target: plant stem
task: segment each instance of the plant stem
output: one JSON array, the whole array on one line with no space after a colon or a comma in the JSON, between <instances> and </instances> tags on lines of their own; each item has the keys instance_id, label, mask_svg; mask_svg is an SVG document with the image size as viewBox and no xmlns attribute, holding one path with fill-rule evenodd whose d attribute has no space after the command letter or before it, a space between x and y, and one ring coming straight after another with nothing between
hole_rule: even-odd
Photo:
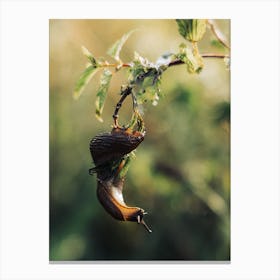
<instances>
[{"instance_id":1,"label":"plant stem","mask_svg":"<svg viewBox=\"0 0 280 280\"><path fill-rule=\"evenodd\" d=\"M215 25L213 21L208 19L208 21L207 21L209 25L211 30L216 37L219 42L227 48L230 49L230 47L224 38L224 36L223 35Z\"/></svg>"},{"instance_id":2,"label":"plant stem","mask_svg":"<svg viewBox=\"0 0 280 280\"><path fill-rule=\"evenodd\" d=\"M118 64L111 63L113 64L107 63L103 63L105 64L99 64L99 67L105 68L108 67L113 67L117 69L118 68L126 67L130 67L132 66L128 63Z\"/></svg>"},{"instance_id":3,"label":"plant stem","mask_svg":"<svg viewBox=\"0 0 280 280\"><path fill-rule=\"evenodd\" d=\"M226 54L209 53L204 53L200 55L202 56L200 57L207 58L225 58L230 56ZM184 64L184 62L182 60L178 59L173 61L168 64L168 67Z\"/></svg>"},{"instance_id":4,"label":"plant stem","mask_svg":"<svg viewBox=\"0 0 280 280\"><path fill-rule=\"evenodd\" d=\"M201 57L206 58L222 58L231 57L227 54L211 53L203 53L202 52ZM119 68L126 67L131 67L133 66L129 63L124 63L120 65L116 64L110 64L106 63L99 66L104 68L109 67L115 67L113 68L121 67ZM180 60L173 60L175 61L171 61L168 65L168 67L177 65L184 64L184 62Z\"/></svg>"},{"instance_id":5,"label":"plant stem","mask_svg":"<svg viewBox=\"0 0 280 280\"><path fill-rule=\"evenodd\" d=\"M227 56L227 58L231 57L227 54L223 54L211 53L205 53L200 55L205 58L226 58Z\"/></svg>"},{"instance_id":6,"label":"plant stem","mask_svg":"<svg viewBox=\"0 0 280 280\"><path fill-rule=\"evenodd\" d=\"M114 126L115 128L119 128L120 127L118 123L118 113L122 105L122 104L128 95L130 95L132 91L132 89L129 85L125 90L121 92L121 97L119 101L116 106L113 116L114 122Z\"/></svg>"}]
</instances>

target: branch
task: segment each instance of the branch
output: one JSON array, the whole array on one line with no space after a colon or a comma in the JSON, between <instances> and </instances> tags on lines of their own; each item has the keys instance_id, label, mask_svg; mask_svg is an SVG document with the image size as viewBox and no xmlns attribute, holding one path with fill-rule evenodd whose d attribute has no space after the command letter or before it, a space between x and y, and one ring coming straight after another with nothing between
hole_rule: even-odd
<instances>
[{"instance_id":1,"label":"branch","mask_svg":"<svg viewBox=\"0 0 280 280\"><path fill-rule=\"evenodd\" d=\"M121 92L121 97L115 108L114 115L113 113L114 127L116 128L120 127L118 123L118 113L122 105L122 104L128 95L130 95L132 91L132 88L128 86L125 90Z\"/></svg>"},{"instance_id":2,"label":"branch","mask_svg":"<svg viewBox=\"0 0 280 280\"><path fill-rule=\"evenodd\" d=\"M213 21L211 20L209 20L207 21L209 25L211 30L216 37L219 42L227 48L230 49L230 47L226 41L223 35L216 26L215 26Z\"/></svg>"},{"instance_id":3,"label":"branch","mask_svg":"<svg viewBox=\"0 0 280 280\"><path fill-rule=\"evenodd\" d=\"M106 63L101 64L100 63L98 67L104 68L109 67L113 67L117 70L121 69L123 67L132 67L132 65L128 63L119 64L113 63L108 63L104 62Z\"/></svg>"},{"instance_id":4,"label":"branch","mask_svg":"<svg viewBox=\"0 0 280 280\"><path fill-rule=\"evenodd\" d=\"M227 54L224 54L210 53L205 53L200 55L204 58L228 58L231 57Z\"/></svg>"},{"instance_id":5,"label":"branch","mask_svg":"<svg viewBox=\"0 0 280 280\"><path fill-rule=\"evenodd\" d=\"M201 57L206 58L224 58L231 57L227 54L211 53L203 53L202 52ZM117 69L121 69L123 67L130 67L131 69L132 65L130 63L116 64L110 64L106 63L99 66L100 67L113 67ZM179 60L175 60L169 63L168 66L169 67L177 65L184 64L184 62L183 61L178 59Z\"/></svg>"},{"instance_id":6,"label":"branch","mask_svg":"<svg viewBox=\"0 0 280 280\"><path fill-rule=\"evenodd\" d=\"M207 58L223 58L221 59L226 58L230 56L226 54L210 53L204 53L200 55L202 56L200 57ZM184 63L182 60L178 59L179 60L175 60L169 63L168 66L169 67L177 65L185 64Z\"/></svg>"}]
</instances>

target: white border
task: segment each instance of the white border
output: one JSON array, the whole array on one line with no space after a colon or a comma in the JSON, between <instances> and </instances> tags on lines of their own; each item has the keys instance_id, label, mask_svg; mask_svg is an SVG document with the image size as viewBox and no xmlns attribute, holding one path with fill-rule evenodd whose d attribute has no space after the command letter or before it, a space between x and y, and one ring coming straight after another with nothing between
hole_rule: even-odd
<instances>
[{"instance_id":1,"label":"white border","mask_svg":"<svg viewBox=\"0 0 280 280\"><path fill-rule=\"evenodd\" d=\"M279 279L279 235L279 104L279 1L115 1L22 1L1 1L1 245L0 279L111 279L206 279ZM232 126L232 154L231 168L232 206L231 225L232 231L231 264L127 264L80 264L56 265L48 263L48 55L48 18L187 18L232 18L232 78L231 82Z\"/></svg>"}]
</instances>

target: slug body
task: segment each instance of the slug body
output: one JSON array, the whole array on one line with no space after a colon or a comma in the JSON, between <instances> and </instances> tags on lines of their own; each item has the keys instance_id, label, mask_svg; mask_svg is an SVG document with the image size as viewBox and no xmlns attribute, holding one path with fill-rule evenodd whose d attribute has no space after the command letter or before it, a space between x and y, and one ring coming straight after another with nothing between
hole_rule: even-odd
<instances>
[{"instance_id":1,"label":"slug body","mask_svg":"<svg viewBox=\"0 0 280 280\"><path fill-rule=\"evenodd\" d=\"M125 155L128 154L136 148L144 139L144 134L138 131L132 132L128 129L114 128L111 133L105 133L98 135L91 140L90 145L90 149L91 155L96 166L98 166L121 158Z\"/></svg>"},{"instance_id":2,"label":"slug body","mask_svg":"<svg viewBox=\"0 0 280 280\"><path fill-rule=\"evenodd\" d=\"M144 134L138 131L133 132L129 129L117 128L113 128L112 132L100 134L93 138L90 143L90 150L95 166L95 167L89 170L91 174L95 172L97 173L97 196L99 201L107 212L114 218L121 221L130 221L143 224L150 233L151 231L145 223L142 217L146 214L144 210L138 207L128 207L124 201L123 194L124 177L119 174L128 160L127 155L135 149L144 139Z\"/></svg>"}]
</instances>

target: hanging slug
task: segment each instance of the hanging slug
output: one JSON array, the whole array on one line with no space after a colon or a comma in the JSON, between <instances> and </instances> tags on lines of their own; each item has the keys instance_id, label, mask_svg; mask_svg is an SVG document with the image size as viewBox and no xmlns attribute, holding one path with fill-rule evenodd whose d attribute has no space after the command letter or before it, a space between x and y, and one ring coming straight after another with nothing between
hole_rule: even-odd
<instances>
[{"instance_id":1,"label":"hanging slug","mask_svg":"<svg viewBox=\"0 0 280 280\"><path fill-rule=\"evenodd\" d=\"M136 148L144 139L144 133L136 131L132 132L130 129L118 128L113 128L112 133L105 133L98 135L91 140L90 145L90 151L94 162L96 166L102 165L108 162L122 158L124 155L128 154Z\"/></svg>"},{"instance_id":2,"label":"hanging slug","mask_svg":"<svg viewBox=\"0 0 280 280\"><path fill-rule=\"evenodd\" d=\"M130 221L140 223L144 225L148 232L152 232L143 220L143 216L146 214L144 210L138 207L131 207L126 205L123 198L124 175L120 175L122 170L126 164L128 159L126 155L133 151L144 139L144 133L137 131L132 132L130 129L120 128L118 127L113 129L111 133L105 133L98 135L91 140L90 145L90 151L94 162L96 166L89 170L90 174L96 172L98 184L97 189L97 196L104 209L115 219L123 221Z\"/></svg>"},{"instance_id":3,"label":"hanging slug","mask_svg":"<svg viewBox=\"0 0 280 280\"><path fill-rule=\"evenodd\" d=\"M105 181L98 180L97 195L100 202L103 206L106 211L113 217L118 220L123 221L130 221L140 223L144 225L148 232L152 232L146 224L143 219L143 217L146 213L144 210L138 207L130 207L125 204L122 193L124 183L124 179L119 179L121 178L116 179L112 178L112 179Z\"/></svg>"}]
</instances>

